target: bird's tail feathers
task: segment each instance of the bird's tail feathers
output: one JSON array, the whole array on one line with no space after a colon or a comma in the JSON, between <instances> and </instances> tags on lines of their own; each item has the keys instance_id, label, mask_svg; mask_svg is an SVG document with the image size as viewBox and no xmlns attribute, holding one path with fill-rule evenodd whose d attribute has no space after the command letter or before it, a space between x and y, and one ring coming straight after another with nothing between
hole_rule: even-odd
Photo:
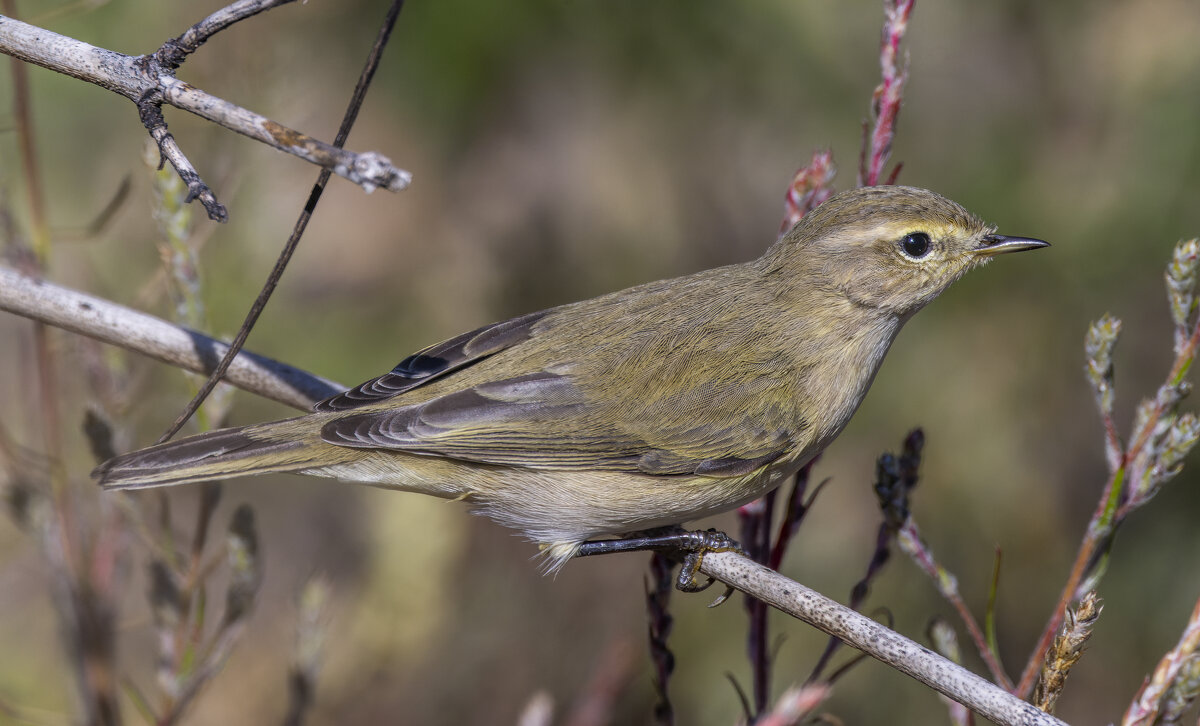
<instances>
[{"instance_id":1,"label":"bird's tail feathers","mask_svg":"<svg viewBox=\"0 0 1200 726\"><path fill-rule=\"evenodd\" d=\"M115 457L96 468L91 474L105 489L135 489L198 482L251 474L292 471L312 466L312 447L301 439L273 440L254 436L247 432L258 427L241 427L213 431L153 446Z\"/></svg>"}]
</instances>

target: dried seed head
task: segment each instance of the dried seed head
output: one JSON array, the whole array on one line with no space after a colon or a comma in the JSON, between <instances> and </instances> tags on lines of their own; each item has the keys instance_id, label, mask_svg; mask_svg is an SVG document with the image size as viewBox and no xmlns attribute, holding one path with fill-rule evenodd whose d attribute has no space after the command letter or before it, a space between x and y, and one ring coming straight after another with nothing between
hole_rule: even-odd
<instances>
[{"instance_id":1,"label":"dried seed head","mask_svg":"<svg viewBox=\"0 0 1200 726\"><path fill-rule=\"evenodd\" d=\"M1046 655L1035 691L1034 702L1037 707L1046 712L1052 712L1065 683L1070 670L1082 655L1083 649L1104 606L1093 590L1085 594L1076 608L1067 610L1062 627Z\"/></svg>"}]
</instances>

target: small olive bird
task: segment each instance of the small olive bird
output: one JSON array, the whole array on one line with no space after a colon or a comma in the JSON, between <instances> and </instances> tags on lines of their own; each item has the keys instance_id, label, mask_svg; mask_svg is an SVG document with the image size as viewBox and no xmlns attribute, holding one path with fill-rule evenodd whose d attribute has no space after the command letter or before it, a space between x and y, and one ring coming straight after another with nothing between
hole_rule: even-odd
<instances>
[{"instance_id":1,"label":"small olive bird","mask_svg":"<svg viewBox=\"0 0 1200 726\"><path fill-rule=\"evenodd\" d=\"M1045 247L1043 240L1003 236L954 202L930 191L899 185L846 190L813 210L756 260L651 283L493 324L421 350L377 378L316 404L313 413L289 419L204 433L115 457L93 472L106 489L127 489L170 485L269 472L295 472L467 501L474 510L519 531L542 547L549 571L559 568L593 538L642 532L729 510L769 492L824 449L844 428L866 393L886 353L904 322L969 270L1002 253Z\"/></svg>"}]
</instances>

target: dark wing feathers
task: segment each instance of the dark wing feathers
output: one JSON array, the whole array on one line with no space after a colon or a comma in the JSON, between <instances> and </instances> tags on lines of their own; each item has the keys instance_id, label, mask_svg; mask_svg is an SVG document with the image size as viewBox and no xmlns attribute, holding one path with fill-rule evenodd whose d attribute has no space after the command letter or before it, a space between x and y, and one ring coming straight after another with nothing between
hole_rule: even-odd
<instances>
[{"instance_id":1,"label":"dark wing feathers","mask_svg":"<svg viewBox=\"0 0 1200 726\"><path fill-rule=\"evenodd\" d=\"M569 408L583 402L582 396L564 377L543 373L488 383L450 393L419 404L338 417L322 427L322 438L331 443L352 447L417 449L429 446L452 446L455 439L464 438L471 432L473 439L519 434L513 428L537 420L553 420L566 415Z\"/></svg>"},{"instance_id":2,"label":"dark wing feathers","mask_svg":"<svg viewBox=\"0 0 1200 726\"><path fill-rule=\"evenodd\" d=\"M583 396L566 378L548 373L539 373L483 384L444 395L420 404L344 416L329 422L322 429L322 438L331 443L353 447L407 449L456 456L462 448L487 449L488 441L497 442L522 436L520 429L536 422L559 420L567 416L571 408L583 403Z\"/></svg>"},{"instance_id":3,"label":"dark wing feathers","mask_svg":"<svg viewBox=\"0 0 1200 726\"><path fill-rule=\"evenodd\" d=\"M315 412L328 412L348 410L394 397L452 372L474 364L493 354L527 339L531 335L533 326L545 316L545 311L522 316L471 331L424 349L404 359L390 372L317 403L314 407Z\"/></svg>"}]
</instances>

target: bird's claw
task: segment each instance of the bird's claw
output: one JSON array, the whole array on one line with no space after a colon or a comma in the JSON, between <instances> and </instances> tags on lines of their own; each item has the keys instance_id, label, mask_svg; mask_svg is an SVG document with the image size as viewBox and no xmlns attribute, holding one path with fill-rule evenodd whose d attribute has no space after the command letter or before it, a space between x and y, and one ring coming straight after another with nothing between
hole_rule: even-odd
<instances>
[{"instance_id":1,"label":"bird's claw","mask_svg":"<svg viewBox=\"0 0 1200 726\"><path fill-rule=\"evenodd\" d=\"M703 584L697 581L704 555L709 552L731 551L745 555L741 546L725 533L712 529L705 531L686 531L679 527L671 527L628 536L620 539L589 541L581 544L576 550L576 556L589 556L619 552L646 550L661 552L678 557L682 553L682 568L676 580L676 588L684 592L700 592L711 586L716 581L710 577ZM733 587L728 587L725 593L714 601L709 607L716 607L725 601L733 592Z\"/></svg>"},{"instance_id":2,"label":"bird's claw","mask_svg":"<svg viewBox=\"0 0 1200 726\"><path fill-rule=\"evenodd\" d=\"M707 577L707 582L701 583L697 580L704 555L709 552L733 551L739 554L745 554L740 544L724 533L714 529L703 531L694 531L684 533L688 541L679 548L686 551L676 583L676 588L683 592L701 592L709 588L716 582L715 578ZM724 593L707 607L714 608L725 602L734 591L733 587L727 585Z\"/></svg>"}]
</instances>

